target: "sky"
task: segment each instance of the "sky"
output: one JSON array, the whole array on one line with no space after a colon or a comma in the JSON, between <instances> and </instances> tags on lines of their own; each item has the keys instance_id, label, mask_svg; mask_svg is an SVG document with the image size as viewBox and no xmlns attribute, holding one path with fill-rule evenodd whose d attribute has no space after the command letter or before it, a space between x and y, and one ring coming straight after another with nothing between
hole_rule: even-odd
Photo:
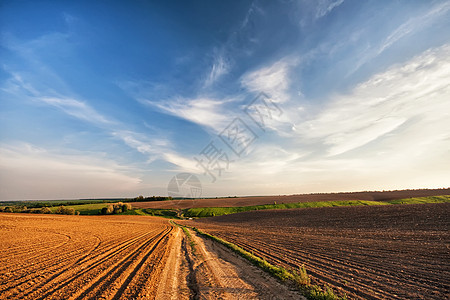
<instances>
[{"instance_id":1,"label":"sky","mask_svg":"<svg viewBox=\"0 0 450 300\"><path fill-rule=\"evenodd\" d=\"M327 192L450 187L450 1L375 0L371 1L332 0L226 1L47 1L1 0L0 5L0 200L65 199L167 195L169 182L179 173L193 174L201 183L201 196L272 195Z\"/></svg>"}]
</instances>

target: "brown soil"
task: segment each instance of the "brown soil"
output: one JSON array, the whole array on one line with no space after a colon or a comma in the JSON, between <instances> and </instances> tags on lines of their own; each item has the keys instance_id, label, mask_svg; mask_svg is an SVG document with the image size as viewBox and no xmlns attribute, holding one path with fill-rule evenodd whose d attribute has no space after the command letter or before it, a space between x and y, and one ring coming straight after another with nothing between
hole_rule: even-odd
<instances>
[{"instance_id":1,"label":"brown soil","mask_svg":"<svg viewBox=\"0 0 450 300\"><path fill-rule=\"evenodd\" d=\"M238 245L275 264L291 268L295 268L305 265L314 282L323 285L330 285L336 290L346 294L355 299L450 299L450 203L438 204L349 207L256 211L185 222Z\"/></svg>"},{"instance_id":2,"label":"brown soil","mask_svg":"<svg viewBox=\"0 0 450 300\"><path fill-rule=\"evenodd\" d=\"M155 295L162 268L167 260L167 250L172 244L174 228L165 220L151 217L131 218L127 216L86 217L74 216L58 216L15 214L0 214L0 250L2 254L0 260L0 299L126 299L151 297Z\"/></svg>"},{"instance_id":3,"label":"brown soil","mask_svg":"<svg viewBox=\"0 0 450 300\"><path fill-rule=\"evenodd\" d=\"M450 189L426 189L424 190L404 190L394 191L372 192L337 193L309 194L281 196L266 196L248 197L226 198L196 199L177 200L165 201L136 202L132 203L133 207L140 208L151 208L172 209L181 208L181 209L197 207L225 207L248 206L256 205L273 204L274 202L281 203L311 202L320 201L358 200L381 201L414 197L420 197L446 195L450 195Z\"/></svg>"},{"instance_id":4,"label":"brown soil","mask_svg":"<svg viewBox=\"0 0 450 300\"><path fill-rule=\"evenodd\" d=\"M174 226L165 219L145 216L72 216L17 214L0 214L0 283L0 299L212 299L303 299L298 293L291 290L220 245L216 245L197 236L192 231L190 239L179 228Z\"/></svg>"}]
</instances>

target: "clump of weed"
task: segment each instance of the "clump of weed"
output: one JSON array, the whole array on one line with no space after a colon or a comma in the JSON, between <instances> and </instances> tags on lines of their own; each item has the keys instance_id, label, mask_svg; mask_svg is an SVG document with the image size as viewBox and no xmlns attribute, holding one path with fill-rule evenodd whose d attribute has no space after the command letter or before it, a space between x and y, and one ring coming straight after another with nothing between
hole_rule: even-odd
<instances>
[{"instance_id":1,"label":"clump of weed","mask_svg":"<svg viewBox=\"0 0 450 300\"><path fill-rule=\"evenodd\" d=\"M346 296L342 297L336 295L330 287L326 287L325 291L320 288L319 286L315 285L310 285L305 291L306 297L309 299L318 300L316 299L325 300L347 300Z\"/></svg>"},{"instance_id":2,"label":"clump of weed","mask_svg":"<svg viewBox=\"0 0 450 300\"><path fill-rule=\"evenodd\" d=\"M311 285L311 280L308 274L304 265L303 265L297 270L294 269L290 271L293 274L295 282L301 286Z\"/></svg>"}]
</instances>

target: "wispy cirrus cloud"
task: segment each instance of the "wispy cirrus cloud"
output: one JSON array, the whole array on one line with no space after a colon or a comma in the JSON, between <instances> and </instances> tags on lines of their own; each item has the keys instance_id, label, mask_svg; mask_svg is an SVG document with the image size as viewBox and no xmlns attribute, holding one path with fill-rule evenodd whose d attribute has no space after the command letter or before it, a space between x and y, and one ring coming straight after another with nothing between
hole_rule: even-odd
<instances>
[{"instance_id":1,"label":"wispy cirrus cloud","mask_svg":"<svg viewBox=\"0 0 450 300\"><path fill-rule=\"evenodd\" d=\"M195 173L200 171L192 157L187 156L174 150L171 146L170 141L161 137L152 137L150 138L146 135L130 131L121 130L112 133L113 136L123 141L129 147L148 157L147 163L151 163L157 160L157 159L165 161L175 166L175 171L183 172L189 171Z\"/></svg>"},{"instance_id":2,"label":"wispy cirrus cloud","mask_svg":"<svg viewBox=\"0 0 450 300\"><path fill-rule=\"evenodd\" d=\"M347 76L351 75L357 71L364 65L387 51L392 47L403 40L416 35L419 40L421 39L419 34L425 30L431 28L432 25L449 16L450 8L450 3L447 1L433 3L428 10L425 10L419 14L412 17L387 33L386 37L382 39L376 44L363 48L359 54L355 55L357 58L353 67L348 71Z\"/></svg>"},{"instance_id":3,"label":"wispy cirrus cloud","mask_svg":"<svg viewBox=\"0 0 450 300\"><path fill-rule=\"evenodd\" d=\"M448 135L441 125L449 124L448 117L450 106L450 87L448 79L450 78L450 44L437 48L431 49L401 65L396 65L384 72L375 75L367 81L356 86L350 94L337 96L334 101L313 119L295 127L300 129L301 136L307 139L317 139L322 141L328 148L329 155L334 156L356 149L378 139L393 133L404 125L406 129L433 119L436 124L434 132L430 132L431 136Z\"/></svg>"},{"instance_id":4,"label":"wispy cirrus cloud","mask_svg":"<svg viewBox=\"0 0 450 300\"><path fill-rule=\"evenodd\" d=\"M66 114L76 118L82 121L87 122L101 126L114 124L114 121L98 112L94 108L84 101L75 98L76 96L63 95L52 89L48 89L40 83L36 83L28 74L15 71L10 71L8 68L6 69L10 76L0 88L8 96L13 97L22 101L27 100L31 103L33 103L55 107L59 109Z\"/></svg>"},{"instance_id":5,"label":"wispy cirrus cloud","mask_svg":"<svg viewBox=\"0 0 450 300\"><path fill-rule=\"evenodd\" d=\"M140 99L140 102L149 106L158 108L162 112L191 122L199 125L208 130L215 132L221 131L227 124L230 120L231 111L229 105L231 103L239 100L239 97L235 98L216 99L207 97L201 97L189 99L179 97L177 98L156 102L143 99Z\"/></svg>"},{"instance_id":6,"label":"wispy cirrus cloud","mask_svg":"<svg viewBox=\"0 0 450 300\"><path fill-rule=\"evenodd\" d=\"M450 8L450 2L446 1L434 5L427 11L420 15L414 17L410 19L406 22L402 24L398 27L388 36L385 39L377 51L377 55L381 54L385 50L401 39L409 35L414 33L419 30L427 27L431 25L439 19L445 16L449 12Z\"/></svg>"},{"instance_id":7,"label":"wispy cirrus cloud","mask_svg":"<svg viewBox=\"0 0 450 300\"><path fill-rule=\"evenodd\" d=\"M79 100L68 98L46 97L38 97L37 100L43 103L56 107L60 109L67 114L76 118L80 120L92 123L99 124L111 124L115 123L99 113L94 109L86 103Z\"/></svg>"},{"instance_id":8,"label":"wispy cirrus cloud","mask_svg":"<svg viewBox=\"0 0 450 300\"><path fill-rule=\"evenodd\" d=\"M323 17L330 13L331 11L341 5L344 1L345 0L336 0L334 1L322 0L317 2L316 13L315 15L316 19L322 18Z\"/></svg>"},{"instance_id":9,"label":"wispy cirrus cloud","mask_svg":"<svg viewBox=\"0 0 450 300\"><path fill-rule=\"evenodd\" d=\"M256 70L245 73L241 78L241 85L249 91L253 93L257 93L264 92L280 103L289 100L288 89L291 83L290 74L291 69L298 64L298 60L294 58L286 57L269 65L264 66Z\"/></svg>"},{"instance_id":10,"label":"wispy cirrus cloud","mask_svg":"<svg viewBox=\"0 0 450 300\"><path fill-rule=\"evenodd\" d=\"M147 134L138 133L133 131L127 130L121 130L117 129L119 130L114 130L111 134L115 137L124 142L126 145L142 154L148 156L147 164L159 159L164 159L164 154L168 152L170 148L170 143L167 139L160 136L150 136Z\"/></svg>"},{"instance_id":11,"label":"wispy cirrus cloud","mask_svg":"<svg viewBox=\"0 0 450 300\"><path fill-rule=\"evenodd\" d=\"M231 64L227 58L223 53L219 53L214 55L214 57L211 69L205 80L204 85L204 87L209 87L219 80L222 76L227 74L230 70L231 66Z\"/></svg>"},{"instance_id":12,"label":"wispy cirrus cloud","mask_svg":"<svg viewBox=\"0 0 450 300\"><path fill-rule=\"evenodd\" d=\"M307 26L317 22L321 19L324 18L344 3L344 0L320 0L316 1L301 0L292 3L294 3L293 9L296 11L299 24L301 28L305 29ZM295 10L295 5L297 7Z\"/></svg>"}]
</instances>

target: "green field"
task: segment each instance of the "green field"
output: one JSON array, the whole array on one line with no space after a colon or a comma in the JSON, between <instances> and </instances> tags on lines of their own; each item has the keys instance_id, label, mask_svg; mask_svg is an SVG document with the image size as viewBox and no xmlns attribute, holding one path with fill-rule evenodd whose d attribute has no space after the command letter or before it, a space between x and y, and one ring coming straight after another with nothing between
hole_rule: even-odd
<instances>
[{"instance_id":1,"label":"green field","mask_svg":"<svg viewBox=\"0 0 450 300\"><path fill-rule=\"evenodd\" d=\"M106 206L110 203L94 203L90 204L72 205L70 205L64 206L67 208L72 208L76 211L80 211L80 215L98 215L103 207L108 207ZM59 208L57 207L49 207L53 214Z\"/></svg>"}]
</instances>

